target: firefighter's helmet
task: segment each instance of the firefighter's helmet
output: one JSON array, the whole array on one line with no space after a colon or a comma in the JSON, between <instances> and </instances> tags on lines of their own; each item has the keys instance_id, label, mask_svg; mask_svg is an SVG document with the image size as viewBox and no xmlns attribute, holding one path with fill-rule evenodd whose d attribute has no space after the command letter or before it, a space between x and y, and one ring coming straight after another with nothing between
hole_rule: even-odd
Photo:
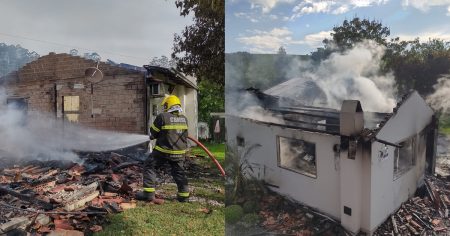
<instances>
[{"instance_id":1,"label":"firefighter's helmet","mask_svg":"<svg viewBox=\"0 0 450 236\"><path fill-rule=\"evenodd\" d=\"M165 97L161 104L162 108L163 106L164 111L166 111L171 108L171 107L175 105L180 105L181 107L181 103L180 100L177 96L173 95L168 95L170 96Z\"/></svg>"}]
</instances>

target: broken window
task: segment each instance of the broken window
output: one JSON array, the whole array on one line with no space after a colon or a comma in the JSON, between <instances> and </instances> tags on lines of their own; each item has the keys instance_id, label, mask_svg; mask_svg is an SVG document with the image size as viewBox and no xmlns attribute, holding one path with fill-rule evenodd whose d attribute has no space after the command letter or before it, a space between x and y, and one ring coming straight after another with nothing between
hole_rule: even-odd
<instances>
[{"instance_id":1,"label":"broken window","mask_svg":"<svg viewBox=\"0 0 450 236\"><path fill-rule=\"evenodd\" d=\"M410 169L415 163L415 137L412 137L400 143L402 147L400 148L396 148L394 152L394 176L395 180L397 178Z\"/></svg>"},{"instance_id":2,"label":"broken window","mask_svg":"<svg viewBox=\"0 0 450 236\"><path fill-rule=\"evenodd\" d=\"M288 169L310 177L317 178L316 153L316 148L314 143L307 142L303 140L283 137L278 137L279 156L278 161L280 167Z\"/></svg>"}]
</instances>

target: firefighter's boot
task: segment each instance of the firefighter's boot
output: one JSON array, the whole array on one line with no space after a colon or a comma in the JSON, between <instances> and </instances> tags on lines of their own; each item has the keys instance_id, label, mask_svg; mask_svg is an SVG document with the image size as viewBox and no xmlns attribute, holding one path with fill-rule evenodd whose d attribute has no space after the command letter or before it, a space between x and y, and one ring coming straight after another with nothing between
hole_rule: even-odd
<instances>
[{"instance_id":1,"label":"firefighter's boot","mask_svg":"<svg viewBox=\"0 0 450 236\"><path fill-rule=\"evenodd\" d=\"M136 193L136 195L135 196L137 200L145 201L150 202L151 202L155 199L155 195L154 192L150 192L143 191Z\"/></svg>"},{"instance_id":2,"label":"firefighter's boot","mask_svg":"<svg viewBox=\"0 0 450 236\"><path fill-rule=\"evenodd\" d=\"M177 200L182 203L189 202L189 192L179 192L177 195Z\"/></svg>"}]
</instances>

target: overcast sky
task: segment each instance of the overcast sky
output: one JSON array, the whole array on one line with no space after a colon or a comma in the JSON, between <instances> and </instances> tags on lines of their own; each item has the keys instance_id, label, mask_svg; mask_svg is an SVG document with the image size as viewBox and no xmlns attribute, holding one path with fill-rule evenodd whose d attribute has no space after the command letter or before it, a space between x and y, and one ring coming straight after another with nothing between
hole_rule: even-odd
<instances>
[{"instance_id":1,"label":"overcast sky","mask_svg":"<svg viewBox=\"0 0 450 236\"><path fill-rule=\"evenodd\" d=\"M0 0L0 41L9 44L19 44L23 47L42 55L46 55L50 52L63 52L67 53L73 48L77 49L81 54L88 52L96 52L100 54L103 61L110 59L116 62L122 62L141 66L148 63L151 58L165 55L169 57L172 51L174 33L180 34L184 27L192 23L192 17L185 18L180 16L173 0L76 0Z\"/></svg>"},{"instance_id":2,"label":"overcast sky","mask_svg":"<svg viewBox=\"0 0 450 236\"><path fill-rule=\"evenodd\" d=\"M226 52L246 51L256 53L275 53L281 45L291 54L307 54L322 46L322 41L325 37L329 37L330 32L334 26L339 25L346 19L351 20L355 16L383 21L382 25L390 27L391 36L407 40L419 37L422 41L431 38L440 38L450 42L450 0L322 0L226 0Z\"/></svg>"}]
</instances>

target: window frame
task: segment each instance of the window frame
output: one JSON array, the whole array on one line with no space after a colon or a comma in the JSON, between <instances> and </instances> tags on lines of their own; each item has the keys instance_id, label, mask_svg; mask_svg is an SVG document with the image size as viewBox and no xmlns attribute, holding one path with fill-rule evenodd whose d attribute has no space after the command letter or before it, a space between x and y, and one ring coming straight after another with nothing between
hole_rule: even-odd
<instances>
[{"instance_id":1,"label":"window frame","mask_svg":"<svg viewBox=\"0 0 450 236\"><path fill-rule=\"evenodd\" d=\"M411 151L412 155L411 160L411 164L407 167L403 169L399 170L397 166L397 171L396 168L396 160L399 161L400 159L400 148L395 148L394 150L393 163L393 180L397 180L398 179L406 173L416 166L417 160L417 135L413 135L399 142L399 144L402 145L402 149L405 142L411 142Z\"/></svg>"},{"instance_id":2,"label":"window frame","mask_svg":"<svg viewBox=\"0 0 450 236\"><path fill-rule=\"evenodd\" d=\"M289 137L287 137L278 135L276 136L277 148L277 163L278 167L304 176L309 177L307 178L317 179L318 175L318 170L317 165L318 167L317 156L317 145L316 143L297 138ZM315 175L307 172L305 171L301 171L297 169L293 168L290 168L281 164L281 141L280 143L281 138L294 140L298 140L304 142L308 144L313 144L314 146L315 167Z\"/></svg>"}]
</instances>

